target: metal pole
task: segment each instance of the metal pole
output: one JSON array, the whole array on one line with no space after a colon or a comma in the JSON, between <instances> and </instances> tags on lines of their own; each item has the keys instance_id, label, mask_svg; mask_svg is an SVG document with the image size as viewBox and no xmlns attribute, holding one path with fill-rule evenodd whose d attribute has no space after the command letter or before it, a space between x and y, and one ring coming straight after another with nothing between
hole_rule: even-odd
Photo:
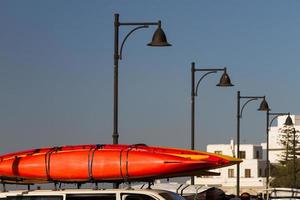
<instances>
[{"instance_id":1,"label":"metal pole","mask_svg":"<svg viewBox=\"0 0 300 200\"><path fill-rule=\"evenodd\" d=\"M119 138L118 129L118 71L119 53L119 14L115 14L114 29L114 103L113 122L113 135L112 133L113 140L113 144L118 144L118 136ZM114 183L113 186L114 189L118 188L118 184Z\"/></svg>"},{"instance_id":2,"label":"metal pole","mask_svg":"<svg viewBox=\"0 0 300 200\"><path fill-rule=\"evenodd\" d=\"M267 139L266 137L267 142L266 147L266 190L268 193L269 183L270 169L269 154L269 110L267 110L266 121L266 132L267 136L266 134Z\"/></svg>"},{"instance_id":3,"label":"metal pole","mask_svg":"<svg viewBox=\"0 0 300 200\"><path fill-rule=\"evenodd\" d=\"M113 140L113 144L118 144L118 136L119 138L118 129L118 71L119 53L119 14L115 14L114 29L114 103L113 122L113 135L112 133Z\"/></svg>"},{"instance_id":4,"label":"metal pole","mask_svg":"<svg viewBox=\"0 0 300 200\"><path fill-rule=\"evenodd\" d=\"M240 116L241 118L240 113L240 91L237 91L237 155L236 153L238 159L239 157L240 159ZM238 162L237 167L237 181L236 181L237 183L236 194L238 198L240 191L240 165Z\"/></svg>"},{"instance_id":5,"label":"metal pole","mask_svg":"<svg viewBox=\"0 0 300 200\"><path fill-rule=\"evenodd\" d=\"M195 136L195 64L193 61L191 64L191 81L192 79L191 86L191 149L194 150L195 148L194 144ZM194 185L194 176L191 176L191 185Z\"/></svg>"},{"instance_id":6,"label":"metal pole","mask_svg":"<svg viewBox=\"0 0 300 200\"><path fill-rule=\"evenodd\" d=\"M296 188L296 161L295 163L296 159L296 154L295 150L296 146L295 142L296 142L295 136L296 134L296 130L297 129L293 128L293 188Z\"/></svg>"}]
</instances>

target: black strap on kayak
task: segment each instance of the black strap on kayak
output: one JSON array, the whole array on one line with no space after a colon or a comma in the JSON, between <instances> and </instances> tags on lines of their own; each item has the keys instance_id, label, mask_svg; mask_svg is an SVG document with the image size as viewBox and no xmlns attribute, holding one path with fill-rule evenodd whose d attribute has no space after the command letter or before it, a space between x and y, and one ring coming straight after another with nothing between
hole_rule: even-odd
<instances>
[{"instance_id":1,"label":"black strap on kayak","mask_svg":"<svg viewBox=\"0 0 300 200\"><path fill-rule=\"evenodd\" d=\"M141 143L136 144L131 145L127 148L126 155L126 169L125 173L126 172L125 176L123 176L122 169L122 151L124 150L121 150L120 155L120 173L124 182L128 182L130 185L129 176L129 161L128 159L129 155L129 151L131 151L133 149L138 149L138 147L142 146L146 146L148 145Z\"/></svg>"},{"instance_id":2,"label":"black strap on kayak","mask_svg":"<svg viewBox=\"0 0 300 200\"><path fill-rule=\"evenodd\" d=\"M89 180L90 182L94 182L93 173L93 164L95 151L99 150L97 149L101 149L105 146L102 144L98 144L94 147L91 147L88 154L88 174Z\"/></svg>"},{"instance_id":3,"label":"black strap on kayak","mask_svg":"<svg viewBox=\"0 0 300 200\"><path fill-rule=\"evenodd\" d=\"M126 152L126 173L125 177L123 177L124 182L128 182L130 185L129 176L129 171L128 173L129 169L129 165L128 167L129 163L129 160L128 159L129 155L129 151L133 150L132 149L132 147L129 147Z\"/></svg>"},{"instance_id":4,"label":"black strap on kayak","mask_svg":"<svg viewBox=\"0 0 300 200\"><path fill-rule=\"evenodd\" d=\"M50 175L50 158L52 153L60 151L63 148L61 147L56 146L56 147L51 148L45 155L45 162L46 174L48 181L53 181Z\"/></svg>"},{"instance_id":5,"label":"black strap on kayak","mask_svg":"<svg viewBox=\"0 0 300 200\"><path fill-rule=\"evenodd\" d=\"M124 181L124 178L122 168L122 159L123 149L121 149L120 152L120 157L119 155L120 160L119 158L120 162L119 163L120 175Z\"/></svg>"},{"instance_id":6,"label":"black strap on kayak","mask_svg":"<svg viewBox=\"0 0 300 200\"><path fill-rule=\"evenodd\" d=\"M12 171L14 176L18 177L19 175L19 166L20 160L21 158L17 156L14 156L14 159L12 165Z\"/></svg>"},{"instance_id":7,"label":"black strap on kayak","mask_svg":"<svg viewBox=\"0 0 300 200\"><path fill-rule=\"evenodd\" d=\"M129 181L128 165L128 159L129 151L133 149L132 148L130 145L126 150L122 149L120 151L120 174L124 182L129 182L128 179ZM123 152L126 151L125 153L126 153L125 169L125 175L123 175L123 162L122 157L123 159Z\"/></svg>"},{"instance_id":8,"label":"black strap on kayak","mask_svg":"<svg viewBox=\"0 0 300 200\"><path fill-rule=\"evenodd\" d=\"M128 157L129 151L133 149L133 148L137 148L137 147L142 144L134 144L129 146L128 147L126 150L126 154L125 169L125 175L123 175L123 173L122 166L123 168L122 162L122 158L124 149L121 149L120 154L120 174L124 182L128 182L129 177L128 168Z\"/></svg>"}]
</instances>

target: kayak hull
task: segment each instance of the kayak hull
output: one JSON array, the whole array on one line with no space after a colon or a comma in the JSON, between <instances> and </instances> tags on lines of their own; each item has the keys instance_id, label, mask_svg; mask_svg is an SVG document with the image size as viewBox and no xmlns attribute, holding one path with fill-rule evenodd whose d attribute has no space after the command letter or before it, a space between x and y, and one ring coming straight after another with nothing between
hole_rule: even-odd
<instances>
[{"instance_id":1,"label":"kayak hull","mask_svg":"<svg viewBox=\"0 0 300 200\"><path fill-rule=\"evenodd\" d=\"M115 182L155 179L169 177L183 176L192 172L217 168L234 164L239 161L229 157L203 152L182 149L161 147L155 147L143 145L79 145L77 146L71 146L36 149L8 154L0 157L0 176L2 180L13 179L31 180L31 182L88 182L92 181L101 182Z\"/></svg>"}]
</instances>

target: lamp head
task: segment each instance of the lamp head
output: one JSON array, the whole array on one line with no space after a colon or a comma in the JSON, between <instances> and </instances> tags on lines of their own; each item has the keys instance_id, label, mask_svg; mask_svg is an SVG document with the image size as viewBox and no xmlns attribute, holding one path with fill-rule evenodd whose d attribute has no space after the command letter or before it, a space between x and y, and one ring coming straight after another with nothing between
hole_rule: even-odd
<instances>
[{"instance_id":1,"label":"lamp head","mask_svg":"<svg viewBox=\"0 0 300 200\"><path fill-rule=\"evenodd\" d=\"M150 46L159 47L171 46L172 45L168 43L166 36L160 25L160 21L158 27L156 30L153 35L152 40L151 42L146 45Z\"/></svg>"},{"instance_id":2,"label":"lamp head","mask_svg":"<svg viewBox=\"0 0 300 200\"><path fill-rule=\"evenodd\" d=\"M267 101L264 99L266 98L264 98L261 103L259 108L258 111L270 111L271 110L268 105Z\"/></svg>"},{"instance_id":3,"label":"lamp head","mask_svg":"<svg viewBox=\"0 0 300 200\"><path fill-rule=\"evenodd\" d=\"M292 120L289 114L288 117L287 117L285 122L284 125L289 126L293 126L294 125Z\"/></svg>"},{"instance_id":4,"label":"lamp head","mask_svg":"<svg viewBox=\"0 0 300 200\"><path fill-rule=\"evenodd\" d=\"M231 82L230 78L226 71L226 68L224 72L222 75L218 84L217 85L217 86L222 87L229 87L234 86Z\"/></svg>"}]
</instances>

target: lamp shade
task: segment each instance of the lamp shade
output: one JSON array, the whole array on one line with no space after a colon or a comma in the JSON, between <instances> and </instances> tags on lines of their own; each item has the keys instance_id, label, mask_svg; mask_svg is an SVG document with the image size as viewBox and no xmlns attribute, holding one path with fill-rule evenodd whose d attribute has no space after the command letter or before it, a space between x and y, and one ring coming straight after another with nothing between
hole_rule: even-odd
<instances>
[{"instance_id":1,"label":"lamp shade","mask_svg":"<svg viewBox=\"0 0 300 200\"><path fill-rule=\"evenodd\" d=\"M284 125L289 126L293 126L294 125L292 120L289 114L288 117L287 117L285 122Z\"/></svg>"},{"instance_id":2,"label":"lamp shade","mask_svg":"<svg viewBox=\"0 0 300 200\"><path fill-rule=\"evenodd\" d=\"M266 98L264 98L261 103L259 108L258 111L269 111L270 109L266 100L264 99Z\"/></svg>"},{"instance_id":3,"label":"lamp shade","mask_svg":"<svg viewBox=\"0 0 300 200\"><path fill-rule=\"evenodd\" d=\"M156 29L156 30L153 35L152 40L149 44L148 42L148 46L162 47L166 46L170 46L172 45L168 43L166 36L164 32L160 26Z\"/></svg>"},{"instance_id":4,"label":"lamp shade","mask_svg":"<svg viewBox=\"0 0 300 200\"><path fill-rule=\"evenodd\" d=\"M226 71L225 70L221 77L219 83L218 82L217 86L224 87L229 87L234 86L231 82L230 78Z\"/></svg>"}]
</instances>

